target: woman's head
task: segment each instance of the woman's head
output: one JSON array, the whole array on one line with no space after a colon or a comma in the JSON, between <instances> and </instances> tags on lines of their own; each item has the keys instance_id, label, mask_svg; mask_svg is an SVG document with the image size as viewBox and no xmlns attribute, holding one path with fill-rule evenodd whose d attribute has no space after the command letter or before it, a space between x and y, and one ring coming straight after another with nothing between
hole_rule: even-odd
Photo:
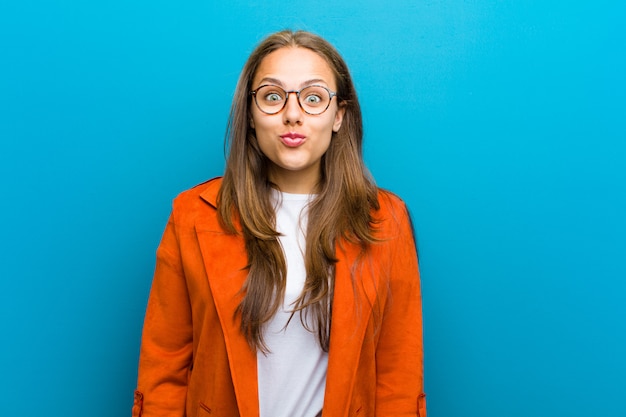
<instances>
[{"instance_id":1,"label":"woman's head","mask_svg":"<svg viewBox=\"0 0 626 417\"><path fill-rule=\"evenodd\" d=\"M303 31L282 31L269 36L259 44L249 57L242 71L235 94L229 123L228 138L230 151L227 170L234 170L233 175L260 178L272 182L272 170L277 167L276 153L281 150L285 153L296 154L297 150L313 144L313 138L304 146L285 146L280 143L279 135L289 133L305 134L308 127L321 135L318 139L326 141L326 146L315 143L319 147L308 158L317 171L316 188L322 186L337 164L347 164L361 170L362 122L360 108L350 74L346 64L335 48L319 36ZM296 94L289 94L285 107L277 114L269 115L261 111L255 102L264 97L254 96L250 93L267 84L276 85L286 91L298 91L309 85L321 85L331 92L329 108L321 115L310 115L298 104ZM322 77L314 77L313 81L321 78L321 82L308 82L307 75L319 74L321 67ZM299 80L291 74L301 74ZM288 145L299 145L293 141ZM306 82L302 86L298 81Z\"/></svg>"}]
</instances>

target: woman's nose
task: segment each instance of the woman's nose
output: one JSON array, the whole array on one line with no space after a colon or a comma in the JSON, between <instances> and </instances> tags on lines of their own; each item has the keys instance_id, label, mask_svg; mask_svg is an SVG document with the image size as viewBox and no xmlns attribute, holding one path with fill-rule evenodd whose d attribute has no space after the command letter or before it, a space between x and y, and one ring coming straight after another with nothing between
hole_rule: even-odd
<instances>
[{"instance_id":1,"label":"woman's nose","mask_svg":"<svg viewBox=\"0 0 626 417\"><path fill-rule=\"evenodd\" d=\"M299 104L298 97L296 92L288 92L287 94L284 112L283 116L286 124L291 124L302 123L302 120L304 113Z\"/></svg>"}]
</instances>

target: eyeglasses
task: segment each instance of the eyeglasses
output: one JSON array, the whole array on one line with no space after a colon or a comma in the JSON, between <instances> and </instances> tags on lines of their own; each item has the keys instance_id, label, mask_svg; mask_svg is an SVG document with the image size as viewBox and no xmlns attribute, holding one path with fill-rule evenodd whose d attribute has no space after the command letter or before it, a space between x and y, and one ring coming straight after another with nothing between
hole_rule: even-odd
<instances>
[{"instance_id":1,"label":"eyeglasses","mask_svg":"<svg viewBox=\"0 0 626 417\"><path fill-rule=\"evenodd\" d=\"M270 115L276 114L283 110L291 93L295 93L297 97L299 105L304 112L311 115L318 115L324 113L328 108L333 97L337 95L336 93L323 86L317 85L313 85L305 87L299 90L286 91L279 86L267 84L263 85L252 91L250 93L254 98L255 103L261 112Z\"/></svg>"}]
</instances>

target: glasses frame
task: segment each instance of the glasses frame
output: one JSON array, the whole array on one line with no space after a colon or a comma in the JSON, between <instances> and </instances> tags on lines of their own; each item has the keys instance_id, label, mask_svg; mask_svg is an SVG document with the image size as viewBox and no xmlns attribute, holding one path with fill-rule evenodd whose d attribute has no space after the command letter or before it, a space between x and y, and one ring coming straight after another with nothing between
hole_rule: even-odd
<instances>
[{"instance_id":1,"label":"glasses frame","mask_svg":"<svg viewBox=\"0 0 626 417\"><path fill-rule=\"evenodd\" d=\"M321 115L329 108L333 98L337 96L337 93L332 91L328 88L324 86L315 84L304 87L299 90L292 90L288 91L281 87L277 85L273 84L264 84L249 92L251 93L249 94L254 97L254 101L257 107L262 113L270 115L274 115L279 113L285 108L290 96L292 93L296 94L297 100L299 106L303 112L309 115ZM330 97L326 107L322 111L318 113L311 113L306 110L303 106L300 100L300 93L304 90L311 87L317 87L322 88L328 92ZM278 111L274 112L268 112L262 109L257 100L257 93L260 89L268 86L275 87L285 92L285 100L282 106Z\"/></svg>"}]
</instances>

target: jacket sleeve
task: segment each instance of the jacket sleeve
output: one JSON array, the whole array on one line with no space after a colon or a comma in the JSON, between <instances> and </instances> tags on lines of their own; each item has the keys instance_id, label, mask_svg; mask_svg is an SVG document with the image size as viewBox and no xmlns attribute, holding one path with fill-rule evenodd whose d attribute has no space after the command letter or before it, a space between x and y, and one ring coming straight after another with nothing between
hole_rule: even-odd
<instances>
[{"instance_id":1,"label":"jacket sleeve","mask_svg":"<svg viewBox=\"0 0 626 417\"><path fill-rule=\"evenodd\" d=\"M189 370L192 359L192 318L188 291L183 271L180 251L173 216L170 217L157 252L156 267L147 307L143 330L138 371L138 382L132 414L133 417L183 417L185 413L185 405Z\"/></svg>"},{"instance_id":2,"label":"jacket sleeve","mask_svg":"<svg viewBox=\"0 0 626 417\"><path fill-rule=\"evenodd\" d=\"M415 242L410 217L403 203L399 203L391 210L389 246L388 294L384 309L376 355L377 379L376 416L415 417L426 417L423 370L422 308L421 301L420 280Z\"/></svg>"}]
</instances>

